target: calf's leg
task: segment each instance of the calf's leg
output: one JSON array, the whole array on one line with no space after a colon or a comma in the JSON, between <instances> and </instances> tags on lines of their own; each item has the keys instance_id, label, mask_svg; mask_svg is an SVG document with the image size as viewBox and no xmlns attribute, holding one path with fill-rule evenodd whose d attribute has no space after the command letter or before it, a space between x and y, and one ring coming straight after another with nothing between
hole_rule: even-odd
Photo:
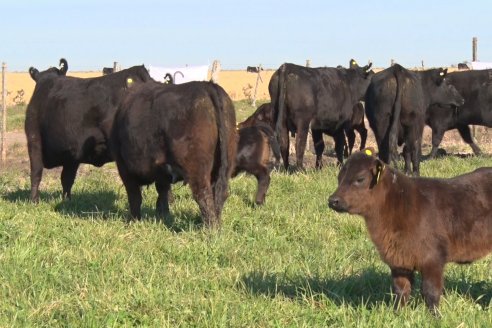
<instances>
[{"instance_id":1,"label":"calf's leg","mask_svg":"<svg viewBox=\"0 0 492 328\"><path fill-rule=\"evenodd\" d=\"M406 305L409 299L412 287L414 280L414 274L412 270L405 269L399 268L392 268L391 271L393 282L393 286L392 284L393 291L396 295L395 308Z\"/></svg>"},{"instance_id":2,"label":"calf's leg","mask_svg":"<svg viewBox=\"0 0 492 328\"><path fill-rule=\"evenodd\" d=\"M136 177L132 175L127 171L126 166L122 163L117 163L117 165L120 176L126 189L129 203L130 211L132 218L139 219L141 218L141 208L142 198L140 186Z\"/></svg>"},{"instance_id":3,"label":"calf's leg","mask_svg":"<svg viewBox=\"0 0 492 328\"><path fill-rule=\"evenodd\" d=\"M198 204L202 215L203 220L206 226L211 228L220 227L220 217L217 217L215 209L215 205L212 188L210 182L204 178L192 176L189 180L190 186L193 196L193 197Z\"/></svg>"},{"instance_id":4,"label":"calf's leg","mask_svg":"<svg viewBox=\"0 0 492 328\"><path fill-rule=\"evenodd\" d=\"M422 285L421 292L428 308L434 313L437 309L439 304L440 298L443 292L443 275L444 265L436 261L436 262L428 264L421 269L422 279Z\"/></svg>"},{"instance_id":5,"label":"calf's leg","mask_svg":"<svg viewBox=\"0 0 492 328\"><path fill-rule=\"evenodd\" d=\"M266 195L270 182L270 178L268 170L266 167L262 167L259 172L255 175L258 181L258 188L256 196L256 201L255 201L257 205L261 205L264 203Z\"/></svg>"},{"instance_id":6,"label":"calf's leg","mask_svg":"<svg viewBox=\"0 0 492 328\"><path fill-rule=\"evenodd\" d=\"M155 185L158 195L156 203L156 211L159 216L165 217L169 217L170 212L169 211L169 199L168 199L170 192L170 182L164 177L160 177L155 181Z\"/></svg>"}]
</instances>

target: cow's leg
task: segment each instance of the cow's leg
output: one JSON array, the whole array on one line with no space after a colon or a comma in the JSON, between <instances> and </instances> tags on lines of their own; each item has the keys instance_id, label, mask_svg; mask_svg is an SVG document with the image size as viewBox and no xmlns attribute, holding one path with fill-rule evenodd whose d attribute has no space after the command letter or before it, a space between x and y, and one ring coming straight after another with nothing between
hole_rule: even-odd
<instances>
[{"instance_id":1,"label":"cow's leg","mask_svg":"<svg viewBox=\"0 0 492 328\"><path fill-rule=\"evenodd\" d=\"M356 139L355 133L353 128L348 128L350 129L345 130L345 133L347 138L348 144L348 148L345 154L345 157L348 157L352 152L355 142L355 137Z\"/></svg>"},{"instance_id":2,"label":"cow's leg","mask_svg":"<svg viewBox=\"0 0 492 328\"><path fill-rule=\"evenodd\" d=\"M318 169L322 168L322 158L325 147L325 146L323 138L323 134L321 130L317 130L313 129L310 131L312 132L312 136L313 144L315 149L316 159L315 167Z\"/></svg>"},{"instance_id":3,"label":"cow's leg","mask_svg":"<svg viewBox=\"0 0 492 328\"><path fill-rule=\"evenodd\" d=\"M171 193L170 183L166 177L160 177L155 181L155 185L158 195L156 203L156 211L159 216L164 217L169 217L169 198L168 198Z\"/></svg>"},{"instance_id":4,"label":"cow's leg","mask_svg":"<svg viewBox=\"0 0 492 328\"><path fill-rule=\"evenodd\" d=\"M422 283L421 292L426 304L430 310L434 312L437 308L443 291L443 273L444 265L438 262L429 263L421 268L422 279Z\"/></svg>"},{"instance_id":5,"label":"cow's leg","mask_svg":"<svg viewBox=\"0 0 492 328\"><path fill-rule=\"evenodd\" d=\"M31 201L37 203L39 200L39 186L42 178L43 168L44 168L42 155L41 142L39 136L33 135L28 135L28 153L30 161L30 169L31 191Z\"/></svg>"},{"instance_id":6,"label":"cow's leg","mask_svg":"<svg viewBox=\"0 0 492 328\"><path fill-rule=\"evenodd\" d=\"M473 139L468 125L458 125L457 128L462 138L472 149L475 155L480 155L481 153L481 149L476 144Z\"/></svg>"},{"instance_id":7,"label":"cow's leg","mask_svg":"<svg viewBox=\"0 0 492 328\"><path fill-rule=\"evenodd\" d=\"M284 168L287 170L289 166L289 147L290 145L289 132L287 128L282 128L279 137L280 137L279 144L281 156L284 164Z\"/></svg>"},{"instance_id":8,"label":"cow's leg","mask_svg":"<svg viewBox=\"0 0 492 328\"><path fill-rule=\"evenodd\" d=\"M69 163L71 164L67 164L63 165L63 167L61 175L61 182L63 190L63 199L67 199L70 200L71 198L71 190L74 183L77 171L79 167L79 163Z\"/></svg>"},{"instance_id":9,"label":"cow's leg","mask_svg":"<svg viewBox=\"0 0 492 328\"><path fill-rule=\"evenodd\" d=\"M141 218L141 208L142 198L140 186L138 182L137 178L128 172L125 165L117 163L118 170L121 178L125 187L127 194L129 203L130 211L132 218L139 219Z\"/></svg>"},{"instance_id":10,"label":"cow's leg","mask_svg":"<svg viewBox=\"0 0 492 328\"><path fill-rule=\"evenodd\" d=\"M393 291L396 295L395 308L406 305L409 299L412 287L414 280L414 275L413 271L405 269L397 268L391 268L391 273L393 281L392 285Z\"/></svg>"},{"instance_id":11,"label":"cow's leg","mask_svg":"<svg viewBox=\"0 0 492 328\"><path fill-rule=\"evenodd\" d=\"M432 128L432 147L431 152L429 156L431 158L435 158L437 154L438 149L444 135L445 131L446 130L442 129L435 127L436 128Z\"/></svg>"},{"instance_id":12,"label":"cow's leg","mask_svg":"<svg viewBox=\"0 0 492 328\"><path fill-rule=\"evenodd\" d=\"M335 150L339 166L343 164L343 153L345 141L345 134L343 129L340 129L334 134Z\"/></svg>"},{"instance_id":13,"label":"cow's leg","mask_svg":"<svg viewBox=\"0 0 492 328\"><path fill-rule=\"evenodd\" d=\"M194 200L198 203L205 225L209 227L216 227L220 226L220 217L217 217L215 207L215 205L212 188L210 182L204 177L200 177L192 176L189 180L190 186Z\"/></svg>"},{"instance_id":14,"label":"cow's leg","mask_svg":"<svg viewBox=\"0 0 492 328\"><path fill-rule=\"evenodd\" d=\"M406 175L411 175L411 157L412 159L411 152L411 147L404 144L402 152L403 150L404 166L404 171ZM397 168L397 162L394 162L394 167Z\"/></svg>"},{"instance_id":15,"label":"cow's leg","mask_svg":"<svg viewBox=\"0 0 492 328\"><path fill-rule=\"evenodd\" d=\"M357 126L356 129L359 132L360 136L360 150L364 149L366 145L368 131L366 127L363 125L359 125L361 126Z\"/></svg>"},{"instance_id":16,"label":"cow's leg","mask_svg":"<svg viewBox=\"0 0 492 328\"><path fill-rule=\"evenodd\" d=\"M261 167L261 169L254 175L257 179L258 183L258 188L256 196L256 201L255 201L257 205L261 205L264 203L266 195L270 182L270 178L268 169L265 167Z\"/></svg>"},{"instance_id":17,"label":"cow's leg","mask_svg":"<svg viewBox=\"0 0 492 328\"><path fill-rule=\"evenodd\" d=\"M303 163L304 153L306 148L306 144L309 127L309 122L305 123L303 122L299 122L301 123L297 124L296 141L295 150L296 148L296 160L297 168L301 170L305 169L304 168Z\"/></svg>"}]
</instances>

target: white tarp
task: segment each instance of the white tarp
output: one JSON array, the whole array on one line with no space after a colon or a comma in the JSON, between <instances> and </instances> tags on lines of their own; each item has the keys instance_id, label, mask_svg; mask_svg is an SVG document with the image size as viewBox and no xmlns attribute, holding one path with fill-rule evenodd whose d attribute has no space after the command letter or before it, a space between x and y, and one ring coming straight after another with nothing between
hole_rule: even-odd
<instances>
[{"instance_id":1,"label":"white tarp","mask_svg":"<svg viewBox=\"0 0 492 328\"><path fill-rule=\"evenodd\" d=\"M475 70L492 69L492 62L472 62L468 64L469 68L471 65L471 69Z\"/></svg>"},{"instance_id":2,"label":"white tarp","mask_svg":"<svg viewBox=\"0 0 492 328\"><path fill-rule=\"evenodd\" d=\"M164 77L168 72L173 78L175 84L179 84L192 81L204 81L208 80L208 72L209 68L207 64L202 66L197 66L175 67L167 67L149 66L148 68L150 76L155 80L160 82L164 82Z\"/></svg>"}]
</instances>

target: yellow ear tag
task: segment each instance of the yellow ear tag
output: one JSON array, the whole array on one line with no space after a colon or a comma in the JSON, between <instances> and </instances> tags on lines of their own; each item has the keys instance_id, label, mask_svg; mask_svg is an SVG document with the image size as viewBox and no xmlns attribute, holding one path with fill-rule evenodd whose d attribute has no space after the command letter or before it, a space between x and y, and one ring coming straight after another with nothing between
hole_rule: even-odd
<instances>
[{"instance_id":1,"label":"yellow ear tag","mask_svg":"<svg viewBox=\"0 0 492 328\"><path fill-rule=\"evenodd\" d=\"M381 174L383 171L385 167L384 164L379 171L378 169L378 172L376 178L376 184L379 182Z\"/></svg>"},{"instance_id":2,"label":"yellow ear tag","mask_svg":"<svg viewBox=\"0 0 492 328\"><path fill-rule=\"evenodd\" d=\"M133 79L132 78L128 78L127 80L127 84L129 85L133 83Z\"/></svg>"},{"instance_id":3,"label":"yellow ear tag","mask_svg":"<svg viewBox=\"0 0 492 328\"><path fill-rule=\"evenodd\" d=\"M369 149L365 149L364 151L366 155L371 156L373 155L371 150Z\"/></svg>"}]
</instances>

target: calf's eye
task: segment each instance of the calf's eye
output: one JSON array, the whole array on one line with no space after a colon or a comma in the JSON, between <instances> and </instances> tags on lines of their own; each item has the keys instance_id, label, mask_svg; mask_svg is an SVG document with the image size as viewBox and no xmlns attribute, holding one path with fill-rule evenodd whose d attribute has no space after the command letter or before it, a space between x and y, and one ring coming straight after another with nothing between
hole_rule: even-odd
<instances>
[{"instance_id":1,"label":"calf's eye","mask_svg":"<svg viewBox=\"0 0 492 328\"><path fill-rule=\"evenodd\" d=\"M360 177L356 178L356 179L354 183L355 185L359 185L363 183L365 179L364 177Z\"/></svg>"}]
</instances>

